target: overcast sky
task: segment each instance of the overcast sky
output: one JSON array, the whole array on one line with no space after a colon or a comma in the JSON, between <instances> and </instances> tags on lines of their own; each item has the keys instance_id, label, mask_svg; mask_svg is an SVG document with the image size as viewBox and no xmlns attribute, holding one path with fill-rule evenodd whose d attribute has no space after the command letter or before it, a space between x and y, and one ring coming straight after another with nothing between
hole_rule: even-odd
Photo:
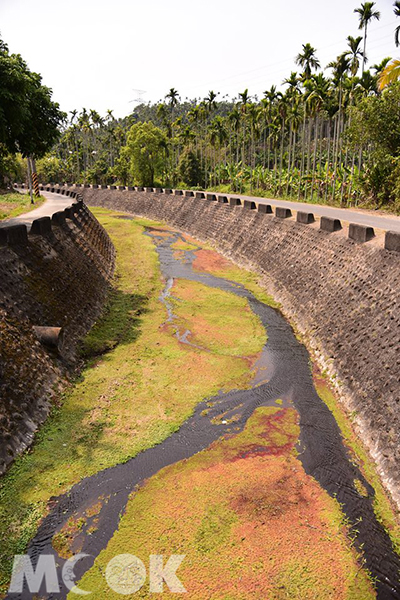
<instances>
[{"instance_id":1,"label":"overcast sky","mask_svg":"<svg viewBox=\"0 0 400 600\"><path fill-rule=\"evenodd\" d=\"M0 34L12 52L22 54L31 69L42 74L44 83L53 89L55 100L67 111L77 108L94 108L102 114L110 107L118 117L131 112L136 98L154 102L165 96L170 87L175 87L183 98L204 97L210 89L233 98L247 86L251 95L259 95L273 84L279 84L295 69L294 60L303 43L309 42L318 49L317 55L324 66L345 49L347 35L358 36L358 17L352 10L362 4L360 0L95 0L0 0ZM381 13L381 20L372 24L368 38L368 54L370 66L386 56L399 56L400 50L395 48L393 31L400 22L394 15L391 0L376 0L377 8Z\"/></svg>"}]
</instances>

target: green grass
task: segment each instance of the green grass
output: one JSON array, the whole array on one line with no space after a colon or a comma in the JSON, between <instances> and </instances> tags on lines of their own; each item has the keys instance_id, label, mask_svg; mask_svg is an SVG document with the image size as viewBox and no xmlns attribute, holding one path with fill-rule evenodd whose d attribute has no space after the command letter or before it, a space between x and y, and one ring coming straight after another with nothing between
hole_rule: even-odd
<instances>
[{"instance_id":1,"label":"green grass","mask_svg":"<svg viewBox=\"0 0 400 600\"><path fill-rule=\"evenodd\" d=\"M12 192L4 194L0 194L0 221L18 216L19 215L37 208L44 202L44 198L41 196L40 198L36 199L34 204L31 203L29 194L23 194L16 192Z\"/></svg>"}]
</instances>

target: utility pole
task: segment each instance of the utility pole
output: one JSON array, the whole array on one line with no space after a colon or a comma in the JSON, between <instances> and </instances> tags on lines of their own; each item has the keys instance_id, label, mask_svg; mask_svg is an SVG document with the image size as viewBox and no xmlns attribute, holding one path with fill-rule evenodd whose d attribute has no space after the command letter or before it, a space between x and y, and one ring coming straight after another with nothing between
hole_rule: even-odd
<instances>
[{"instance_id":1,"label":"utility pole","mask_svg":"<svg viewBox=\"0 0 400 600\"><path fill-rule=\"evenodd\" d=\"M31 200L31 204L34 204L33 194L32 179L32 168L30 160L30 157L27 157L27 165L28 183L30 196Z\"/></svg>"},{"instance_id":2,"label":"utility pole","mask_svg":"<svg viewBox=\"0 0 400 600\"><path fill-rule=\"evenodd\" d=\"M40 197L39 185L38 178L36 170L36 165L35 160L32 156L30 159L31 163L31 169L32 179L33 191L36 198Z\"/></svg>"}]
</instances>

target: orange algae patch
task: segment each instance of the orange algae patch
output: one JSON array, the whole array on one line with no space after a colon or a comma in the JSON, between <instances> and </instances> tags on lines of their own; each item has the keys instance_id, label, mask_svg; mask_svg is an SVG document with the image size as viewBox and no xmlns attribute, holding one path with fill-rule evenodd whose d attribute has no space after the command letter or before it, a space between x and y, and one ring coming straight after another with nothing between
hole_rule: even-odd
<instances>
[{"instance_id":1,"label":"orange algae patch","mask_svg":"<svg viewBox=\"0 0 400 600\"><path fill-rule=\"evenodd\" d=\"M231 262L213 250L201 249L195 253L196 258L193 262L193 268L198 271L213 273L220 273L221 271L228 270L232 269L233 265Z\"/></svg>"},{"instance_id":2,"label":"orange algae patch","mask_svg":"<svg viewBox=\"0 0 400 600\"><path fill-rule=\"evenodd\" d=\"M177 250L195 250L200 247L197 243L195 244L179 239L171 245L171 248Z\"/></svg>"},{"instance_id":3,"label":"orange algae patch","mask_svg":"<svg viewBox=\"0 0 400 600\"><path fill-rule=\"evenodd\" d=\"M228 292L211 288L200 283L180 279L176 279L171 292L174 306L173 311L177 317L173 323L182 330L190 330L189 341L218 355L226 355L244 358L250 358L250 363L253 364L252 357L259 356L261 350L266 341L265 331L259 319L250 309L246 300Z\"/></svg>"},{"instance_id":4,"label":"orange algae patch","mask_svg":"<svg viewBox=\"0 0 400 600\"><path fill-rule=\"evenodd\" d=\"M314 479L307 476L296 456L295 445L299 434L298 415L295 409L258 408L241 433L213 443L210 448L188 459L166 468L149 480L130 500L118 530L91 570L83 577L81 587L114 598L118 595L108 590L103 574L108 561L118 553L133 553L146 563L150 554L186 554L177 574L187 591L186 598L283 600L287 598L309 600L375 598L374 592L365 571L358 565L356 554L346 535L346 529L338 503L322 490ZM146 585L132 597L148 598L152 595ZM176 597L165 586L163 596L171 598Z\"/></svg>"}]
</instances>

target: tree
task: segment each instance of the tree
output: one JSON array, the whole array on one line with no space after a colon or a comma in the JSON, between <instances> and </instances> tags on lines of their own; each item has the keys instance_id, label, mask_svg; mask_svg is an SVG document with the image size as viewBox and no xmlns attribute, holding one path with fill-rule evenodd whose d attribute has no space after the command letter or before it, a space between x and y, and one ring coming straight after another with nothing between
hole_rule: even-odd
<instances>
[{"instance_id":1,"label":"tree","mask_svg":"<svg viewBox=\"0 0 400 600\"><path fill-rule=\"evenodd\" d=\"M400 25L396 27L395 32L395 41L396 47L399 47L400 43ZM394 3L394 12L397 18L400 16L400 0L396 0Z\"/></svg>"},{"instance_id":2,"label":"tree","mask_svg":"<svg viewBox=\"0 0 400 600\"><path fill-rule=\"evenodd\" d=\"M386 67L388 64L392 59L391 57L387 57L383 59L382 60L381 62L376 64L371 67L375 72L375 76L379 76Z\"/></svg>"},{"instance_id":3,"label":"tree","mask_svg":"<svg viewBox=\"0 0 400 600\"><path fill-rule=\"evenodd\" d=\"M352 109L352 123L348 131L348 136L350 143L357 147L370 145L372 150L370 159L364 170L364 181L365 191L381 202L394 202L400 208L400 187L398 183L400 172L400 82L392 84L382 95L367 97L357 106Z\"/></svg>"},{"instance_id":4,"label":"tree","mask_svg":"<svg viewBox=\"0 0 400 600\"><path fill-rule=\"evenodd\" d=\"M300 65L303 69L303 79L307 80L311 78L312 70L318 70L320 67L320 63L316 55L316 49L311 46L312 45L308 43L302 45L302 52L297 55L296 60L296 64Z\"/></svg>"},{"instance_id":5,"label":"tree","mask_svg":"<svg viewBox=\"0 0 400 600\"><path fill-rule=\"evenodd\" d=\"M355 38L349 35L347 39L348 43L350 49L344 54L350 58L350 70L353 77L357 75L359 68L360 63L359 60L361 57L364 61L364 55L359 46L362 40L361 36Z\"/></svg>"},{"instance_id":6,"label":"tree","mask_svg":"<svg viewBox=\"0 0 400 600\"><path fill-rule=\"evenodd\" d=\"M399 80L400 78L400 59L395 59L388 65L387 65L380 75L379 80L379 89L382 90L391 84Z\"/></svg>"},{"instance_id":7,"label":"tree","mask_svg":"<svg viewBox=\"0 0 400 600\"><path fill-rule=\"evenodd\" d=\"M123 152L129 159L129 170L135 181L142 185L152 186L156 176L161 176L165 167L165 163L167 144L167 140L162 130L155 126L150 122L133 124L127 136L127 144Z\"/></svg>"},{"instance_id":8,"label":"tree","mask_svg":"<svg viewBox=\"0 0 400 600\"><path fill-rule=\"evenodd\" d=\"M38 160L36 164L37 168L37 172L39 179L42 183L46 183L54 181L58 181L63 180L64 173L62 171L62 166L61 162L59 158L55 156L47 156Z\"/></svg>"},{"instance_id":9,"label":"tree","mask_svg":"<svg viewBox=\"0 0 400 600\"><path fill-rule=\"evenodd\" d=\"M172 108L176 107L178 103L179 99L179 94L177 90L174 89L176 88L170 88L168 94L164 97L169 100L169 103L171 107Z\"/></svg>"},{"instance_id":10,"label":"tree","mask_svg":"<svg viewBox=\"0 0 400 600\"><path fill-rule=\"evenodd\" d=\"M191 150L185 149L182 153L180 157L178 168L180 177L182 181L186 184L190 186L198 186L202 180L202 175L200 165L198 158L195 153Z\"/></svg>"},{"instance_id":11,"label":"tree","mask_svg":"<svg viewBox=\"0 0 400 600\"><path fill-rule=\"evenodd\" d=\"M364 72L366 60L366 54L367 32L368 26L370 22L374 19L379 21L381 15L379 11L374 10L375 2L366 2L361 4L361 7L353 10L359 15L359 29L364 31L364 47L363 54L362 73Z\"/></svg>"},{"instance_id":12,"label":"tree","mask_svg":"<svg viewBox=\"0 0 400 600\"><path fill-rule=\"evenodd\" d=\"M59 125L67 116L59 110L59 105L51 100L52 91L42 84L40 75L29 70L25 62L20 55L9 54L7 45L0 39L0 143L11 153L20 152L24 156L42 157L49 151L59 137Z\"/></svg>"}]
</instances>

